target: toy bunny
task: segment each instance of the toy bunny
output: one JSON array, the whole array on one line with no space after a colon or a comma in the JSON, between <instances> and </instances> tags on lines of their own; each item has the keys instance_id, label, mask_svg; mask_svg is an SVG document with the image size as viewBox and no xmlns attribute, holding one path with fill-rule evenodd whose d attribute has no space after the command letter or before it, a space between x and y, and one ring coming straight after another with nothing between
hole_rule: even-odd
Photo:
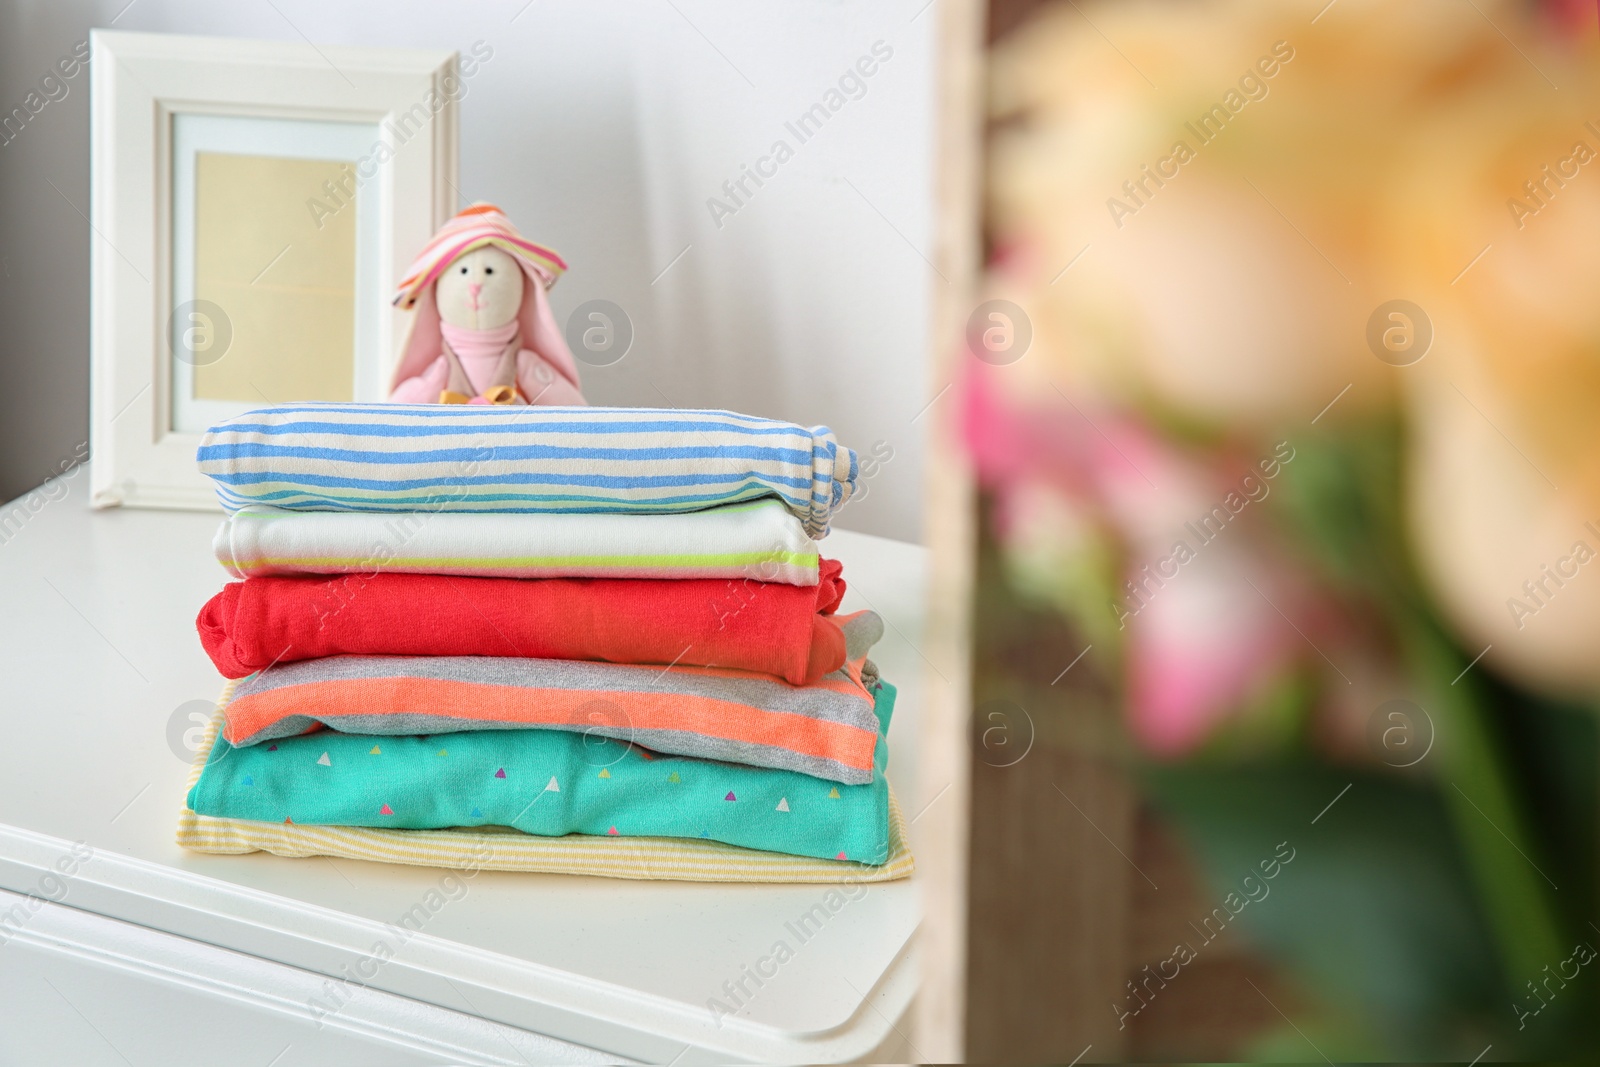
<instances>
[{"instance_id":1,"label":"toy bunny","mask_svg":"<svg viewBox=\"0 0 1600 1067\"><path fill-rule=\"evenodd\" d=\"M393 303L402 308L415 308L414 321L392 384L390 400L408 403L444 403L585 405L575 361L553 318L545 291L567 267L556 252L523 239L497 206L477 202L444 225L411 266Z\"/></svg>"}]
</instances>

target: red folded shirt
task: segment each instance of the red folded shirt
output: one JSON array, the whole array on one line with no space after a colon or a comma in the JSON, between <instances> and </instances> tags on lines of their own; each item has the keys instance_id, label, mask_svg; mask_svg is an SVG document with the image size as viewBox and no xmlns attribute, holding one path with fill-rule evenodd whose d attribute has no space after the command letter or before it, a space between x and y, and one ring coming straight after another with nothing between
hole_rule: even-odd
<instances>
[{"instance_id":1,"label":"red folded shirt","mask_svg":"<svg viewBox=\"0 0 1600 1067\"><path fill-rule=\"evenodd\" d=\"M222 675L239 678L275 664L334 655L493 656L726 667L772 674L796 685L812 683L845 664L846 640L832 616L846 591L838 561L822 560L818 586L721 579L530 579L395 573L250 578L229 584L206 604L196 621L202 643Z\"/></svg>"}]
</instances>

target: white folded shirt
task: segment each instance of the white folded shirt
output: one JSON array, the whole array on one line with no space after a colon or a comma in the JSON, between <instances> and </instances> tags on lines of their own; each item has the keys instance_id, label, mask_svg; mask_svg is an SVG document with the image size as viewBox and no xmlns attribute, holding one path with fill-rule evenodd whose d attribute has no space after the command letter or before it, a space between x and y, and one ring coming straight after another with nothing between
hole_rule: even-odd
<instances>
[{"instance_id":1,"label":"white folded shirt","mask_svg":"<svg viewBox=\"0 0 1600 1067\"><path fill-rule=\"evenodd\" d=\"M741 578L806 586L818 584L819 550L798 519L781 501L766 499L685 513L663 514L618 513L368 512L295 511L250 504L224 519L214 539L214 553L231 575L242 578L265 575L360 573L432 573L506 577Z\"/></svg>"}]
</instances>

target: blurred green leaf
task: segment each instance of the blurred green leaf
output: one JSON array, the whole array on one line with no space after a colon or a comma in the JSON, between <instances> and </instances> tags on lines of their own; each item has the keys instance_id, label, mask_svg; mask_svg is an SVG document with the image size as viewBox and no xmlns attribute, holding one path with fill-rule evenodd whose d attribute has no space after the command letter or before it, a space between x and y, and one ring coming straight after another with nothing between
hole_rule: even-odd
<instances>
[{"instance_id":1,"label":"blurred green leaf","mask_svg":"<svg viewBox=\"0 0 1600 1067\"><path fill-rule=\"evenodd\" d=\"M1526 805L1519 800L1505 747L1495 733L1488 710L1479 696L1478 679L1465 676L1466 660L1444 637L1428 626L1410 627L1405 640L1421 687L1437 718L1437 760L1433 766L1441 798L1452 815L1458 837L1493 930L1508 990L1561 955L1561 940L1549 895L1557 886L1535 857L1542 852L1526 831Z\"/></svg>"},{"instance_id":2,"label":"blurred green leaf","mask_svg":"<svg viewBox=\"0 0 1600 1067\"><path fill-rule=\"evenodd\" d=\"M1295 457L1278 480L1274 493L1279 505L1273 510L1290 544L1296 546L1336 589L1361 593L1379 605L1425 611L1425 601L1408 555L1402 511L1401 462L1402 433L1393 419L1378 419L1347 432L1302 434L1294 436Z\"/></svg>"},{"instance_id":3,"label":"blurred green leaf","mask_svg":"<svg viewBox=\"0 0 1600 1067\"><path fill-rule=\"evenodd\" d=\"M1472 892L1448 814L1433 789L1389 775L1357 774L1309 763L1235 769L1226 774L1188 767L1152 768L1143 775L1152 797L1196 847L1218 903L1283 842L1295 849L1295 858L1277 874L1267 898L1247 906L1235 921L1240 931L1340 1009L1359 1015L1384 1040L1386 1056L1436 1056L1444 1047L1475 1056L1460 1038L1475 1016L1498 1012L1500 1029L1513 1022L1497 974L1492 937ZM1330 1056L1357 1051L1326 1049Z\"/></svg>"}]
</instances>

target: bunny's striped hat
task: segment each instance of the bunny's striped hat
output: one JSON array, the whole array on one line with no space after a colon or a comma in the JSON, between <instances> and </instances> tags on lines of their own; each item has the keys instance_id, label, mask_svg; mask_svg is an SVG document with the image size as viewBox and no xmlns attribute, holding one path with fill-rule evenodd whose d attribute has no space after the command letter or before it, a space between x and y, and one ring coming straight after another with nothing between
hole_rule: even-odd
<instances>
[{"instance_id":1,"label":"bunny's striped hat","mask_svg":"<svg viewBox=\"0 0 1600 1067\"><path fill-rule=\"evenodd\" d=\"M463 210L443 225L410 266L399 286L393 303L403 309L411 309L423 290L432 284L449 264L462 254L482 246L496 246L528 265L548 289L568 266L556 251L524 239L497 205L479 201Z\"/></svg>"}]
</instances>

